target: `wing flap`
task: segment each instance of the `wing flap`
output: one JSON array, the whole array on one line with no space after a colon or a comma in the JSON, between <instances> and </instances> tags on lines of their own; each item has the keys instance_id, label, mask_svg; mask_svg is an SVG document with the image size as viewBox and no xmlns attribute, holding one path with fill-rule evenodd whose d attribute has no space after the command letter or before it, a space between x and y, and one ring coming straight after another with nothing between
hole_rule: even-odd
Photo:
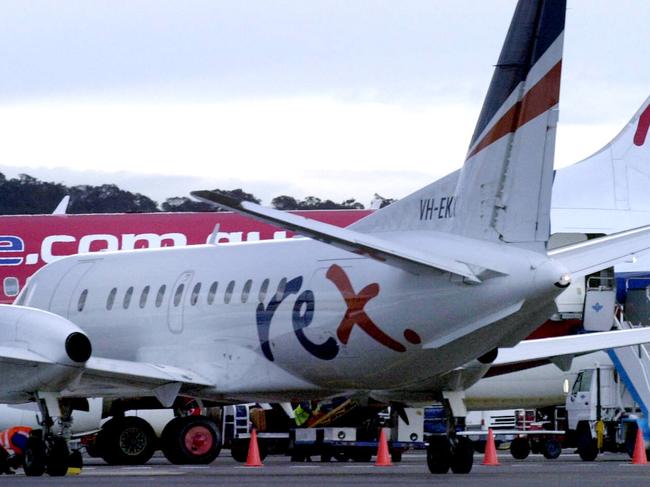
<instances>
[{"instance_id":1,"label":"wing flap","mask_svg":"<svg viewBox=\"0 0 650 487\"><path fill-rule=\"evenodd\" d=\"M633 329L565 336L522 341L514 347L506 348L500 348L497 358L491 365L503 365L533 361L544 359L555 361L562 357L579 355L596 351L642 344L650 342L650 327Z\"/></svg>"},{"instance_id":2,"label":"wing flap","mask_svg":"<svg viewBox=\"0 0 650 487\"><path fill-rule=\"evenodd\" d=\"M241 201L210 191L197 191L190 193L196 198L212 204L241 213L261 221L285 228L318 241L332 245L339 248L372 258L393 266L401 268L409 272L418 274L425 270L447 272L461 276L472 282L479 283L480 279L467 263L426 253L403 245L397 242L389 241L370 235L324 223L292 214L254 204L246 201ZM500 274L497 270L481 269L488 274Z\"/></svg>"}]
</instances>

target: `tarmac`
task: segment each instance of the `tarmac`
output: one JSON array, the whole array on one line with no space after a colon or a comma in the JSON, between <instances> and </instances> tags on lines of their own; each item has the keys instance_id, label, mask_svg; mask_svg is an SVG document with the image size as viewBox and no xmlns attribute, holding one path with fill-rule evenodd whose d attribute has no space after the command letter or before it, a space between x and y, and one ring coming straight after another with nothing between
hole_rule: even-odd
<instances>
[{"instance_id":1,"label":"tarmac","mask_svg":"<svg viewBox=\"0 0 650 487\"><path fill-rule=\"evenodd\" d=\"M650 465L632 465L626 454L601 454L595 462L585 462L567 449L557 460L548 460L540 455L531 455L524 461L514 460L507 452L499 451L500 465L491 467L481 465L482 455L475 454L472 472L465 475L433 475L428 472L424 452L405 453L401 462L389 467L377 467L372 463L322 463L318 461L302 463L291 463L288 457L278 456L268 457L261 468L248 468L234 461L227 451L210 465L200 466L172 466L161 456L157 455L145 466L108 466L101 459L86 458L82 474L63 477L25 477L21 469L14 476L0 475L0 485L68 486L109 487L122 486L254 486L303 487L340 485L358 487L451 485L484 487L489 486L557 486L624 485L629 486L650 485Z\"/></svg>"}]
</instances>

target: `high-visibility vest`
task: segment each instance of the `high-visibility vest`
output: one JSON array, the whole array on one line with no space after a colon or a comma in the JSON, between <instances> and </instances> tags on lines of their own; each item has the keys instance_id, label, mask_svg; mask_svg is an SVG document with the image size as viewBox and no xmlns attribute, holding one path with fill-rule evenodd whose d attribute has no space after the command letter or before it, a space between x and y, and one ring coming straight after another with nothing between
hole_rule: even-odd
<instances>
[{"instance_id":1,"label":"high-visibility vest","mask_svg":"<svg viewBox=\"0 0 650 487\"><path fill-rule=\"evenodd\" d=\"M310 413L307 411L303 409L301 405L297 405L299 406L294 409L294 419L297 426L301 426L303 424L309 419Z\"/></svg>"},{"instance_id":2,"label":"high-visibility vest","mask_svg":"<svg viewBox=\"0 0 650 487\"><path fill-rule=\"evenodd\" d=\"M7 450L11 450L16 454L22 454L32 430L32 428L27 426L16 426L0 432L0 444Z\"/></svg>"}]
</instances>

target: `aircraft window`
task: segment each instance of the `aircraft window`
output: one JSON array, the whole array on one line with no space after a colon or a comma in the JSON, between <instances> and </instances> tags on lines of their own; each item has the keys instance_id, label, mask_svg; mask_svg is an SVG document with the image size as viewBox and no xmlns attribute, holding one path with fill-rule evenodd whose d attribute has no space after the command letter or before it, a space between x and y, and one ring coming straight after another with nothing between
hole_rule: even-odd
<instances>
[{"instance_id":1,"label":"aircraft window","mask_svg":"<svg viewBox=\"0 0 650 487\"><path fill-rule=\"evenodd\" d=\"M160 307L162 305L164 297L166 290L166 285L162 285L159 289L157 294L155 303L156 307Z\"/></svg>"},{"instance_id":2,"label":"aircraft window","mask_svg":"<svg viewBox=\"0 0 650 487\"><path fill-rule=\"evenodd\" d=\"M198 299L201 286L201 284L199 281L194 287L192 291L190 302L192 306L196 305Z\"/></svg>"},{"instance_id":3,"label":"aircraft window","mask_svg":"<svg viewBox=\"0 0 650 487\"><path fill-rule=\"evenodd\" d=\"M184 285L185 284L181 283L176 290L173 302L174 306L179 306L179 305L181 301L184 289Z\"/></svg>"},{"instance_id":4,"label":"aircraft window","mask_svg":"<svg viewBox=\"0 0 650 487\"><path fill-rule=\"evenodd\" d=\"M248 279L245 283L243 287L241 297L241 301L242 303L246 303L248 299L249 295L252 285L252 280Z\"/></svg>"},{"instance_id":5,"label":"aircraft window","mask_svg":"<svg viewBox=\"0 0 650 487\"><path fill-rule=\"evenodd\" d=\"M4 294L9 297L18 295L19 291L19 280L15 277L6 277L3 282Z\"/></svg>"},{"instance_id":6,"label":"aircraft window","mask_svg":"<svg viewBox=\"0 0 650 487\"><path fill-rule=\"evenodd\" d=\"M234 281L230 281L226 289L224 296L224 302L225 304L229 304L234 290L235 285L235 281L233 280Z\"/></svg>"},{"instance_id":7,"label":"aircraft window","mask_svg":"<svg viewBox=\"0 0 650 487\"><path fill-rule=\"evenodd\" d=\"M107 310L111 310L114 304L115 299L117 291L117 288L112 288L108 296L106 306Z\"/></svg>"},{"instance_id":8,"label":"aircraft window","mask_svg":"<svg viewBox=\"0 0 650 487\"><path fill-rule=\"evenodd\" d=\"M287 279L286 278L282 278L279 283L278 286L276 293L276 299L278 300L282 299L282 297L284 293L287 281Z\"/></svg>"},{"instance_id":9,"label":"aircraft window","mask_svg":"<svg viewBox=\"0 0 650 487\"><path fill-rule=\"evenodd\" d=\"M86 300L88 293L88 289L84 289L80 295L77 308L79 312L82 312L84 308Z\"/></svg>"},{"instance_id":10,"label":"aircraft window","mask_svg":"<svg viewBox=\"0 0 650 487\"><path fill-rule=\"evenodd\" d=\"M259 302L263 302L265 300L269 285L270 281L267 277L262 283L260 287L258 298Z\"/></svg>"},{"instance_id":11,"label":"aircraft window","mask_svg":"<svg viewBox=\"0 0 650 487\"><path fill-rule=\"evenodd\" d=\"M218 282L214 281L211 285L209 289L207 300L208 305L212 305L214 301L218 287Z\"/></svg>"},{"instance_id":12,"label":"aircraft window","mask_svg":"<svg viewBox=\"0 0 650 487\"><path fill-rule=\"evenodd\" d=\"M144 308L146 305L150 288L149 284L143 288L140 298L139 304L140 308Z\"/></svg>"},{"instance_id":13,"label":"aircraft window","mask_svg":"<svg viewBox=\"0 0 650 487\"><path fill-rule=\"evenodd\" d=\"M127 290L124 296L123 303L123 308L127 310L130 305L130 304L134 289L133 286L132 286L127 289Z\"/></svg>"}]
</instances>

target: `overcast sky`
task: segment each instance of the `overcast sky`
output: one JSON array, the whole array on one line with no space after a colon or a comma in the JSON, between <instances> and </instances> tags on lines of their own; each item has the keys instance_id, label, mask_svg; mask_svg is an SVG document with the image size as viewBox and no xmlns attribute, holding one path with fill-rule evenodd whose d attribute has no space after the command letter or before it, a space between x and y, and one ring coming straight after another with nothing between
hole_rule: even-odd
<instances>
[{"instance_id":1,"label":"overcast sky","mask_svg":"<svg viewBox=\"0 0 650 487\"><path fill-rule=\"evenodd\" d=\"M516 2L512 0L281 0L194 1L120 0L1 0L0 13L0 171L12 177L21 172L69 184L115 183L158 199L187 194L191 189L242 187L269 202L275 195L316 196L338 200L354 197L367 204L375 192L388 197L401 197L461 166L478 112ZM576 162L608 143L650 93L650 4L644 0L569 0L556 167Z\"/></svg>"}]
</instances>

